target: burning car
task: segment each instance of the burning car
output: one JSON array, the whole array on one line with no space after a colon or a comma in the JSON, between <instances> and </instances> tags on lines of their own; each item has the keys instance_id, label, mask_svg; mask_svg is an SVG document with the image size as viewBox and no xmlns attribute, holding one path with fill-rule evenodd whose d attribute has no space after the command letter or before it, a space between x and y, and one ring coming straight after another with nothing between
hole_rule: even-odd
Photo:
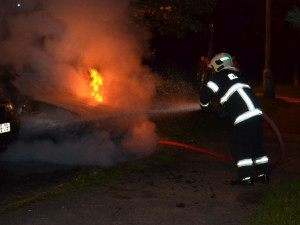
<instances>
[{"instance_id":1,"label":"burning car","mask_svg":"<svg viewBox=\"0 0 300 225\"><path fill-rule=\"evenodd\" d=\"M54 97L54 102L52 97L45 97L42 99L37 99L31 96L23 95L14 84L14 81L18 76L13 69L6 65L2 65L0 68L0 94L9 97L7 98L0 98L1 121L0 128L1 146L4 146L12 141L17 139L18 137L28 139L34 138L39 139L62 136L58 134L64 133L64 136L69 135L73 136L75 132L80 134L84 126L92 127L95 126L95 121L93 122L88 121L85 117L89 117L94 114L102 113L107 114L108 106L98 105L98 107L92 107L87 103L83 101L74 101L74 96ZM100 103L103 101L102 91L101 86L103 85L102 78L96 69L90 69L89 72L90 76L91 96L95 102ZM22 127L25 129L20 129L20 121L22 121ZM16 114L19 119L14 118ZM52 141L57 141L55 137ZM96 112L92 111L98 108ZM102 120L101 124L105 124Z\"/></svg>"},{"instance_id":2,"label":"burning car","mask_svg":"<svg viewBox=\"0 0 300 225\"><path fill-rule=\"evenodd\" d=\"M6 152L1 155L1 160L6 162L11 160L15 162L27 161L30 162L40 161L56 164L96 165L106 166L112 163L126 160L150 154L156 148L157 142L157 136L155 132L155 126L142 111L115 106L118 104L109 104L103 84L103 78L97 69L89 69L90 76L87 80L87 95L83 97L79 97L69 92L63 93L54 93L42 95L27 96L22 94L11 82L12 72L2 72L9 74L7 79L0 80L0 90L8 96L14 104L17 117L20 119L21 123L20 131L16 142L8 147Z\"/></svg>"},{"instance_id":3,"label":"burning car","mask_svg":"<svg viewBox=\"0 0 300 225\"><path fill-rule=\"evenodd\" d=\"M13 104L10 99L6 98L7 97L0 96L0 143L1 143L0 147L0 151L6 150L5 149L6 145L16 139L18 135L20 127L20 120L16 118L15 117L14 107Z\"/></svg>"}]
</instances>

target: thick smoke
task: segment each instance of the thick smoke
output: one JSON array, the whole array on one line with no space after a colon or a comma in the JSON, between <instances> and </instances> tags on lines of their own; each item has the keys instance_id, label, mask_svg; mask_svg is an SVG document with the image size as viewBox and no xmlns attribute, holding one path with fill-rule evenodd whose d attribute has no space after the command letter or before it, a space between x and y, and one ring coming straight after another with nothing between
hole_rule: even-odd
<instances>
[{"instance_id":1,"label":"thick smoke","mask_svg":"<svg viewBox=\"0 0 300 225\"><path fill-rule=\"evenodd\" d=\"M71 111L79 114L88 111L93 100L90 96L91 92L88 69L95 68L99 70L103 76L104 82L104 103L99 111L95 105L91 113L94 118L100 117L104 108L124 113L147 110L150 105L155 89L153 77L148 68L142 65L142 58L147 56L150 33L135 26L130 17L129 0L71 0L26 0L20 1L21 7L17 6L18 1L8 0L1 0L0 5L0 65L8 67L18 76L13 82L23 96L31 96L35 99L66 108ZM111 165L127 155L133 154L138 156L149 155L155 148L157 141L155 126L147 117L143 117L118 120L118 125L114 124L113 129L125 131L124 138L120 144L111 139L111 131L109 126L101 130L94 129L90 135L83 135L78 139L65 139L59 143L45 139L37 141L25 141L34 129L48 128L42 120L35 122L40 118L33 118L25 120L25 125L21 123L21 129L20 140L9 148L2 158L18 161L41 161L65 164L84 164ZM62 121L53 119L52 124L57 125ZM35 124L35 127L27 127L26 122ZM61 112L56 114L58 119L62 117Z\"/></svg>"}]
</instances>

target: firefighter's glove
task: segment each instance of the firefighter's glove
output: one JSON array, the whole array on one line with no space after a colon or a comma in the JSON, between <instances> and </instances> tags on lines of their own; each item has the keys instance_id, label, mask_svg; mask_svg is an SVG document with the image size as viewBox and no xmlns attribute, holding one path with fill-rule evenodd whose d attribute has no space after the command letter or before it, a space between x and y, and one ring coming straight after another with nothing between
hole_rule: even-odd
<instances>
[{"instance_id":1,"label":"firefighter's glove","mask_svg":"<svg viewBox=\"0 0 300 225\"><path fill-rule=\"evenodd\" d=\"M223 105L219 104L215 107L215 110L219 118L223 118L227 116L228 116L228 114Z\"/></svg>"}]
</instances>

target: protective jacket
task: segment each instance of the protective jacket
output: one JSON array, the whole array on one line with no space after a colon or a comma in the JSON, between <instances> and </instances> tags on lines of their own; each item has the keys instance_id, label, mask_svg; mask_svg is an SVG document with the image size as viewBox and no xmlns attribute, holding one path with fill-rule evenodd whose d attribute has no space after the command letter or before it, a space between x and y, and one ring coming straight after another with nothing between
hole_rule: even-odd
<instances>
[{"instance_id":1,"label":"protective jacket","mask_svg":"<svg viewBox=\"0 0 300 225\"><path fill-rule=\"evenodd\" d=\"M207 84L203 87L200 98L200 104L203 109L211 105L212 98L216 95L220 103L224 108L235 125L252 117L262 115L261 107L255 94L248 84L244 83L239 77L239 73L233 70L228 69L224 69L215 74Z\"/></svg>"}]
</instances>

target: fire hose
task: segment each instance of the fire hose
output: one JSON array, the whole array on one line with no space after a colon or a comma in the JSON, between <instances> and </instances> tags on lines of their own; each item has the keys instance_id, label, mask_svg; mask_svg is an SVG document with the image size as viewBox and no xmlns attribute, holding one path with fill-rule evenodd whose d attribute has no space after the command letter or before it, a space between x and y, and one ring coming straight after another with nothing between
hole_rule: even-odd
<instances>
[{"instance_id":1,"label":"fire hose","mask_svg":"<svg viewBox=\"0 0 300 225\"><path fill-rule=\"evenodd\" d=\"M216 152L206 149L193 146L177 142L170 141L166 140L161 140L160 139L159 144L166 145L168 145L180 147L191 150L203 153L212 156L220 158L231 161L234 161L234 157L226 155ZM269 117L266 113L263 113L263 118L266 123L272 128L272 130L276 136L278 143L279 141L280 151L280 156L275 162L271 164L271 167L274 168L276 167L283 162L285 154L285 148L283 140L281 135L278 129L274 123Z\"/></svg>"}]
</instances>

